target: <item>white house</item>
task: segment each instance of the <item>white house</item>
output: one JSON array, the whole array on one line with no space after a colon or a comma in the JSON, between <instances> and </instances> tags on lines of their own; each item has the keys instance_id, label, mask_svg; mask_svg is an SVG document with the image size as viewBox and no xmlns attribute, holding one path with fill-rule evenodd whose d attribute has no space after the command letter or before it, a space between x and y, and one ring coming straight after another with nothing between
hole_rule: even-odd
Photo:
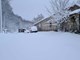
<instances>
[{"instance_id":1,"label":"white house","mask_svg":"<svg viewBox=\"0 0 80 60\"><path fill-rule=\"evenodd\" d=\"M53 31L57 30L57 22L53 19L54 18L50 16L50 17L45 18L41 20L36 23L34 23L35 27L36 25L38 29L40 31Z\"/></svg>"}]
</instances>

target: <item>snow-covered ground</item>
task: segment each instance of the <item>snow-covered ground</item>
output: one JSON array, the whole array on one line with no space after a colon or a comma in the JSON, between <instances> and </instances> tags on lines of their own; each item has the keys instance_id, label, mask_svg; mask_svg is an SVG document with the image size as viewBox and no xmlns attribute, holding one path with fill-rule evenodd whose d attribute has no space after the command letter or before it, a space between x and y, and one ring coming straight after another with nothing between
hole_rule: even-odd
<instances>
[{"instance_id":1,"label":"snow-covered ground","mask_svg":"<svg viewBox=\"0 0 80 60\"><path fill-rule=\"evenodd\" d=\"M80 60L80 35L70 33L56 32L40 32L36 33L27 33L21 34L23 33L19 33L9 34L11 33L7 34L0 34L0 60Z\"/></svg>"}]
</instances>

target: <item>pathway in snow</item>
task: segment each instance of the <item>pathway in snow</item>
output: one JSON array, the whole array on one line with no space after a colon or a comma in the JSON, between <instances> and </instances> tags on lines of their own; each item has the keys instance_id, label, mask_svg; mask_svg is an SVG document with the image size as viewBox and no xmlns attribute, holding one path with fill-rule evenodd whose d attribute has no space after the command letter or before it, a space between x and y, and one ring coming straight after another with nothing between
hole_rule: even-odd
<instances>
[{"instance_id":1,"label":"pathway in snow","mask_svg":"<svg viewBox=\"0 0 80 60\"><path fill-rule=\"evenodd\" d=\"M56 32L39 32L37 33L32 33L26 34L28 33L22 34L15 33L13 34L0 34L0 60L80 60L80 35L68 33Z\"/></svg>"}]
</instances>

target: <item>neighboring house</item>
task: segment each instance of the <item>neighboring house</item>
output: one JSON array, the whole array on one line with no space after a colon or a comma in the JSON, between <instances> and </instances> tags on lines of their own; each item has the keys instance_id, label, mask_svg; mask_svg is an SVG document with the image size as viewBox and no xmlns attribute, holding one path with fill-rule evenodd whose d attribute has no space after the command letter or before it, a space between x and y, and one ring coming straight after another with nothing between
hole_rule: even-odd
<instances>
[{"instance_id":1,"label":"neighboring house","mask_svg":"<svg viewBox=\"0 0 80 60\"><path fill-rule=\"evenodd\" d=\"M69 18L68 16L67 20L62 19L60 22L60 30L63 31L75 32L79 32L80 30L80 25L79 27L80 21L80 13L79 15L80 11L80 5L76 4L74 5L73 5L68 8L70 10L68 11L72 11L69 13Z\"/></svg>"},{"instance_id":2,"label":"neighboring house","mask_svg":"<svg viewBox=\"0 0 80 60\"><path fill-rule=\"evenodd\" d=\"M52 19L54 18L50 16L50 17L45 18L41 20L34 24L36 27L37 25L38 30L41 31L52 31L57 30L57 22Z\"/></svg>"},{"instance_id":3,"label":"neighboring house","mask_svg":"<svg viewBox=\"0 0 80 60\"><path fill-rule=\"evenodd\" d=\"M72 31L73 32L78 31L79 33L80 29L80 9L79 9L72 11L70 14L69 21L70 19L71 25L70 23Z\"/></svg>"},{"instance_id":4,"label":"neighboring house","mask_svg":"<svg viewBox=\"0 0 80 60\"><path fill-rule=\"evenodd\" d=\"M69 12L70 11L73 11L77 9L80 9L80 4L75 4L73 5L68 7Z\"/></svg>"},{"instance_id":5,"label":"neighboring house","mask_svg":"<svg viewBox=\"0 0 80 60\"><path fill-rule=\"evenodd\" d=\"M69 26L69 30L72 32L79 32L80 30L80 25L79 27L80 23L80 4L76 4L72 6L68 9L71 11L69 15L69 19L68 22Z\"/></svg>"}]
</instances>

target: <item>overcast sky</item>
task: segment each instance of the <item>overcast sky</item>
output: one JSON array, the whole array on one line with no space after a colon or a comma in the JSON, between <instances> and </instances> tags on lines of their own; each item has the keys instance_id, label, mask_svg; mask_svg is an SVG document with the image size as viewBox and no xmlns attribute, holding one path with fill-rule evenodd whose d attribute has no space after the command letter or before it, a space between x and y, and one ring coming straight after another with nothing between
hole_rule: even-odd
<instances>
[{"instance_id":1,"label":"overcast sky","mask_svg":"<svg viewBox=\"0 0 80 60\"><path fill-rule=\"evenodd\" d=\"M46 18L48 15L48 13L45 7L49 7L50 5L50 0L11 0L11 5L13 9L13 12L18 15L27 20L31 20L38 15L42 13ZM69 0L72 2L73 1L77 1L75 0Z\"/></svg>"},{"instance_id":2,"label":"overcast sky","mask_svg":"<svg viewBox=\"0 0 80 60\"><path fill-rule=\"evenodd\" d=\"M12 0L11 3L12 9L13 7L13 12L18 15L21 16L23 16L21 17L27 20L30 20L37 16L39 14L43 13L43 14L45 17L48 16L48 12L46 10L45 5L46 7L49 3L49 0Z\"/></svg>"}]
</instances>

